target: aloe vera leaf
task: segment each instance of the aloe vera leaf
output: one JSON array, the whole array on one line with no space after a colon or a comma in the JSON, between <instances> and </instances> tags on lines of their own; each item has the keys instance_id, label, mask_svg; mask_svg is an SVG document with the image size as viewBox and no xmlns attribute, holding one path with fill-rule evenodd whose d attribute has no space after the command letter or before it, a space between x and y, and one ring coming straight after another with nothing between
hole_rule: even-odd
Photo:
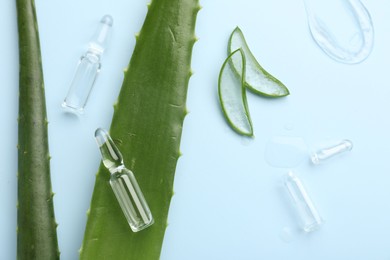
<instances>
[{"instance_id":1,"label":"aloe vera leaf","mask_svg":"<svg viewBox=\"0 0 390 260\"><path fill-rule=\"evenodd\" d=\"M243 34L239 27L236 27L232 33L229 40L228 47L228 54L240 48L242 49L246 57L246 65L245 86L253 92L262 95L270 97L281 97L289 95L289 91L285 85L265 70L258 62L250 50L247 44ZM232 62L235 69L237 73L241 72L240 66L240 62L233 59Z\"/></svg>"},{"instance_id":2,"label":"aloe vera leaf","mask_svg":"<svg viewBox=\"0 0 390 260\"><path fill-rule=\"evenodd\" d=\"M248 107L247 103L246 92L244 84L244 80L246 67L246 59L242 49L237 49L236 51L232 52L224 62L219 75L218 86L218 90L219 98L223 113L229 124L238 134L249 136L253 136L253 129ZM240 71L238 74L233 66L233 60L237 67Z\"/></svg>"},{"instance_id":3,"label":"aloe vera leaf","mask_svg":"<svg viewBox=\"0 0 390 260\"><path fill-rule=\"evenodd\" d=\"M53 204L53 194L51 189L50 170L50 159L48 147L48 135L44 86L38 29L35 8L34 0L16 0L19 38L20 77L19 84L18 153L18 206L17 221L18 225L17 244L17 259L59 259L59 255Z\"/></svg>"},{"instance_id":4,"label":"aloe vera leaf","mask_svg":"<svg viewBox=\"0 0 390 260\"><path fill-rule=\"evenodd\" d=\"M167 223L168 210L173 192L173 185L175 169L180 153L179 148L184 117L187 113L185 104L189 79L191 75L191 70L190 66L192 49L196 39L194 33L197 14L200 8L198 0L155 0L150 4L146 18L137 39L135 48L127 70L117 102L114 107L114 114L111 126L110 133L123 155L124 161L127 167L134 172L155 220L154 224L146 229L136 233L132 232L109 185L109 172L101 165L98 172L90 208L82 247L80 251L80 258L86 260L95 259L121 259L150 260L159 259Z\"/></svg>"}]
</instances>

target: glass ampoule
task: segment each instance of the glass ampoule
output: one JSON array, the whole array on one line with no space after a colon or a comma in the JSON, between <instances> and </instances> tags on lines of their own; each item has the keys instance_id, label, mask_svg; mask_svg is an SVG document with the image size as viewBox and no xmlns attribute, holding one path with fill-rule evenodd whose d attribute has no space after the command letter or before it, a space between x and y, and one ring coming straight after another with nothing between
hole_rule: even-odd
<instances>
[{"instance_id":1,"label":"glass ampoule","mask_svg":"<svg viewBox=\"0 0 390 260\"><path fill-rule=\"evenodd\" d=\"M293 204L300 218L301 224L303 230L308 233L318 229L323 223L323 220L319 214L311 199L303 185L301 181L294 173L290 171L284 178L284 184L290 195Z\"/></svg>"},{"instance_id":2,"label":"glass ampoule","mask_svg":"<svg viewBox=\"0 0 390 260\"><path fill-rule=\"evenodd\" d=\"M319 164L327 160L336 156L352 150L353 146L353 143L349 140L346 139L335 145L320 149L316 151L311 154L311 160L313 164Z\"/></svg>"},{"instance_id":3,"label":"glass ampoule","mask_svg":"<svg viewBox=\"0 0 390 260\"><path fill-rule=\"evenodd\" d=\"M68 111L80 114L82 114L97 77L101 68L101 57L107 47L108 42L112 25L113 27L113 19L110 15L106 15L101 19L99 27L89 43L87 51L80 59L77 68L66 97L61 106Z\"/></svg>"},{"instance_id":4,"label":"glass ampoule","mask_svg":"<svg viewBox=\"0 0 390 260\"><path fill-rule=\"evenodd\" d=\"M123 158L119 150L109 135L107 131L100 128L95 131L95 137L101 153L104 166L108 169L111 175L110 178L110 184L130 227L133 232L137 232L148 227L154 223L154 222L151 212L142 192L132 171L126 168L123 162Z\"/></svg>"}]
</instances>

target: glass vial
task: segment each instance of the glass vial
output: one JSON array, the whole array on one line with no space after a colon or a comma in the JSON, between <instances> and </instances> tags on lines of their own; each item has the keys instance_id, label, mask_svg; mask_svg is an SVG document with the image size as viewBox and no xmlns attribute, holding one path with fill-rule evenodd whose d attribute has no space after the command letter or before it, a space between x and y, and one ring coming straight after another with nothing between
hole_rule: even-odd
<instances>
[{"instance_id":1,"label":"glass vial","mask_svg":"<svg viewBox=\"0 0 390 260\"><path fill-rule=\"evenodd\" d=\"M112 17L106 14L101 20L98 29L88 45L87 51L80 59L73 79L67 95L62 104L62 107L68 111L76 113L82 114L87 101L100 70L101 66L101 57L105 49L106 49L113 21Z\"/></svg>"},{"instance_id":2,"label":"glass vial","mask_svg":"<svg viewBox=\"0 0 390 260\"><path fill-rule=\"evenodd\" d=\"M351 151L353 147L353 143L349 140L344 140L339 143L333 146L321 149L311 154L311 160L313 164L319 164L326 160L327 160L337 155L339 155L345 152L350 151Z\"/></svg>"},{"instance_id":3,"label":"glass vial","mask_svg":"<svg viewBox=\"0 0 390 260\"><path fill-rule=\"evenodd\" d=\"M301 221L301 225L303 230L308 233L318 229L323 223L322 219L314 205L311 199L307 193L302 183L298 177L290 171L286 176L284 180L284 184L288 191L299 216Z\"/></svg>"},{"instance_id":4,"label":"glass vial","mask_svg":"<svg viewBox=\"0 0 390 260\"><path fill-rule=\"evenodd\" d=\"M154 222L151 212L142 192L134 176L133 172L126 168L123 162L123 158L119 150L107 132L100 128L95 131L95 137L101 153L104 166L108 169L111 175L109 182L123 212L133 232L137 232L146 228L153 224Z\"/></svg>"}]
</instances>

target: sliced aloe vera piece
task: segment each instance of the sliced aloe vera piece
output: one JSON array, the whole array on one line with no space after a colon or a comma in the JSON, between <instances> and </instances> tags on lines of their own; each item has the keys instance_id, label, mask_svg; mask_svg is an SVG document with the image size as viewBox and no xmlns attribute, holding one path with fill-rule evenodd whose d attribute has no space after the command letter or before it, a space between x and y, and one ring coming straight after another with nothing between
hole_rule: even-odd
<instances>
[{"instance_id":1,"label":"sliced aloe vera piece","mask_svg":"<svg viewBox=\"0 0 390 260\"><path fill-rule=\"evenodd\" d=\"M254 56L251 52L246 42L243 33L237 26L232 33L229 40L228 47L228 52L229 54L240 48L241 48L244 53L246 57L246 65L245 86L253 92L259 94L270 97L281 97L289 95L289 91L285 85L266 71L265 69L261 67ZM236 72L236 73L240 74L242 70L241 69L240 59L234 58L236 59L232 59L232 63Z\"/></svg>"},{"instance_id":2,"label":"sliced aloe vera piece","mask_svg":"<svg viewBox=\"0 0 390 260\"><path fill-rule=\"evenodd\" d=\"M219 75L218 88L220 102L224 114L228 122L233 129L240 134L249 136L253 136L253 128L248 108L244 83L245 69L246 68L245 61L245 55L241 49L238 49L230 54L223 64ZM237 64L235 68L233 68L233 64ZM237 73L236 69L239 69L240 73Z\"/></svg>"}]
</instances>

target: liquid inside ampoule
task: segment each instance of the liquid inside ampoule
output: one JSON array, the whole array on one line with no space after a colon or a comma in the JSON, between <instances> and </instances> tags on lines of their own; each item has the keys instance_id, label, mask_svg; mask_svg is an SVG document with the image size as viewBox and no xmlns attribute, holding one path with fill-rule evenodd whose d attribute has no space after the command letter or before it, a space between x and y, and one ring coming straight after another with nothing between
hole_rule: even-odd
<instances>
[{"instance_id":1,"label":"liquid inside ampoule","mask_svg":"<svg viewBox=\"0 0 390 260\"><path fill-rule=\"evenodd\" d=\"M135 178L133 173L127 169L124 168L111 175L110 184L115 194L125 216L132 230L135 232L139 231L153 224L154 223L152 215L144 197Z\"/></svg>"}]
</instances>

